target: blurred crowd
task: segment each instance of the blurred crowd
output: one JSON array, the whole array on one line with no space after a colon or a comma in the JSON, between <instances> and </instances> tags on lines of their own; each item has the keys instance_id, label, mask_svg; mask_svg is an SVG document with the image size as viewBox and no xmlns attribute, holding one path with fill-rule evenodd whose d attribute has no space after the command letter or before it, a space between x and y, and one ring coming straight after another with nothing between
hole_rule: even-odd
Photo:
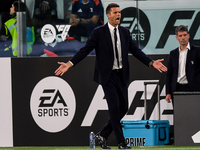
<instances>
[{"instance_id":1,"label":"blurred crowd","mask_svg":"<svg viewBox=\"0 0 200 150\"><path fill-rule=\"evenodd\" d=\"M86 40L90 37L92 30L96 27L104 24L103 19L103 6L101 0L27 0L8 0L4 1L0 1L0 57L9 56L17 56L17 31L16 33L17 25L16 12L26 12L27 52L27 56L54 56L73 55L84 45ZM51 43L44 41L43 36L43 32L47 38L50 35L55 36ZM52 28L45 28L45 25L51 25ZM63 17L58 17L60 12Z\"/></svg>"}]
</instances>

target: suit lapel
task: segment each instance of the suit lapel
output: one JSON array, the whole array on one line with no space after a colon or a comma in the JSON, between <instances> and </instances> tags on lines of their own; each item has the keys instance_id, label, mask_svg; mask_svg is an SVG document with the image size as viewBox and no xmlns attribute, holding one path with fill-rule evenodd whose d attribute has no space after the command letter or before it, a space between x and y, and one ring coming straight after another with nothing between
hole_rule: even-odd
<instances>
[{"instance_id":1,"label":"suit lapel","mask_svg":"<svg viewBox=\"0 0 200 150\"><path fill-rule=\"evenodd\" d=\"M104 27L104 31L106 40L108 42L109 48L108 49L113 51L113 46L110 32L108 26L107 22Z\"/></svg>"},{"instance_id":2,"label":"suit lapel","mask_svg":"<svg viewBox=\"0 0 200 150\"><path fill-rule=\"evenodd\" d=\"M188 66L191 60L190 57L191 59L192 47L190 44L190 51L189 49L187 53L186 64L186 73L187 75Z\"/></svg>"},{"instance_id":3,"label":"suit lapel","mask_svg":"<svg viewBox=\"0 0 200 150\"><path fill-rule=\"evenodd\" d=\"M187 53L186 64L188 64L189 63L191 55L192 47L190 45L190 51L189 49Z\"/></svg>"},{"instance_id":4,"label":"suit lapel","mask_svg":"<svg viewBox=\"0 0 200 150\"><path fill-rule=\"evenodd\" d=\"M123 38L123 33L120 26L118 26L120 38L121 46L121 52L123 57L123 43L125 43L125 40L124 42L125 38Z\"/></svg>"},{"instance_id":5,"label":"suit lapel","mask_svg":"<svg viewBox=\"0 0 200 150\"><path fill-rule=\"evenodd\" d=\"M173 59L177 62L175 62L177 70L176 69L178 75L179 62L179 48L177 48L175 52L175 59Z\"/></svg>"}]
</instances>

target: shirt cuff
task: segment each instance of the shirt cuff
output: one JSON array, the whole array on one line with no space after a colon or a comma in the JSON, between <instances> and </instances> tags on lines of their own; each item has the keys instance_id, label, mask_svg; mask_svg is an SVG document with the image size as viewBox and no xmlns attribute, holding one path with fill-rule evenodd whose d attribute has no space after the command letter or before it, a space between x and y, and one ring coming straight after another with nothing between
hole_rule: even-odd
<instances>
[{"instance_id":1,"label":"shirt cuff","mask_svg":"<svg viewBox=\"0 0 200 150\"><path fill-rule=\"evenodd\" d=\"M70 60L69 62L69 64L70 62L73 67L74 65Z\"/></svg>"}]
</instances>

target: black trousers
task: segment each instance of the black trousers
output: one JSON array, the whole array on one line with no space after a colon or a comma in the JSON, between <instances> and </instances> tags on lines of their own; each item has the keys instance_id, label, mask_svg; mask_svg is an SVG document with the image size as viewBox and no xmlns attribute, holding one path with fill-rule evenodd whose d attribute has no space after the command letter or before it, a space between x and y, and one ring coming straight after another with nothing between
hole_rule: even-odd
<instances>
[{"instance_id":1,"label":"black trousers","mask_svg":"<svg viewBox=\"0 0 200 150\"><path fill-rule=\"evenodd\" d=\"M109 119L103 128L100 132L100 135L106 139L108 138L112 131L114 131L116 138L118 143L124 142L125 140L120 122L120 121L128 111L128 91L127 84L124 84L122 80L123 78L122 70L113 70L108 84L106 85L102 85L104 91L108 106L110 118Z\"/></svg>"}]
</instances>

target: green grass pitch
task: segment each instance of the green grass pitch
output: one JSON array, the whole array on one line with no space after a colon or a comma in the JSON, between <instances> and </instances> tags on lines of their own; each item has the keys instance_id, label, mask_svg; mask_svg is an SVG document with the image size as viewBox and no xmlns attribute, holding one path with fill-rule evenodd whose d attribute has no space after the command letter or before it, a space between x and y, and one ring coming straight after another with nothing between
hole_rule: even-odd
<instances>
[{"instance_id":1,"label":"green grass pitch","mask_svg":"<svg viewBox=\"0 0 200 150\"><path fill-rule=\"evenodd\" d=\"M0 150L88 150L90 149L89 146L68 146L64 147L0 147ZM132 147L133 150L200 150L200 146L188 146L182 147L184 146L177 146L167 145L165 146L152 146L136 147ZM111 148L111 150L118 150L118 147L116 146L110 146ZM95 150L103 150L98 146L97 145Z\"/></svg>"}]
</instances>

